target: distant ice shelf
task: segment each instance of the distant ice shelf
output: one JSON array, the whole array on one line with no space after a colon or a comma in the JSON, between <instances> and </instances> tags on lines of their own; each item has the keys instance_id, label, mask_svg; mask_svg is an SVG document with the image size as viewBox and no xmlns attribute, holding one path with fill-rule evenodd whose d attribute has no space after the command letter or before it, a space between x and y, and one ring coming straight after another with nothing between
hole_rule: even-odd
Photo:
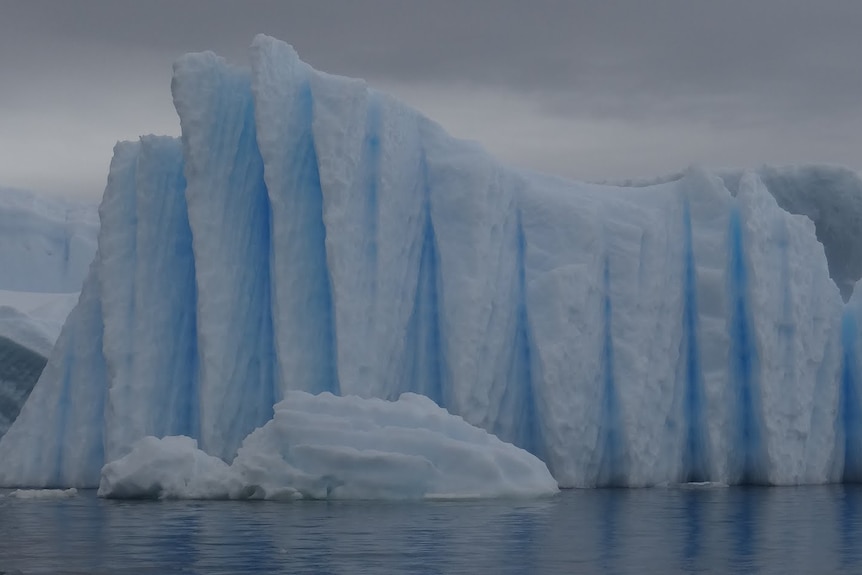
<instances>
[{"instance_id":1,"label":"distant ice shelf","mask_svg":"<svg viewBox=\"0 0 862 575\"><path fill-rule=\"evenodd\" d=\"M77 302L78 294L96 250L98 223L96 206L43 197L26 191L0 188L0 438L16 417L40 375L67 315Z\"/></svg>"},{"instance_id":2,"label":"distant ice shelf","mask_svg":"<svg viewBox=\"0 0 862 575\"><path fill-rule=\"evenodd\" d=\"M97 207L93 204L48 197L22 190L0 187L0 290L19 292L56 293L79 292L95 252L99 225Z\"/></svg>"},{"instance_id":3,"label":"distant ice shelf","mask_svg":"<svg viewBox=\"0 0 862 575\"><path fill-rule=\"evenodd\" d=\"M289 45L260 35L252 44L250 68L232 66L212 53L186 55L175 64L172 89L183 138L149 137L116 146L102 205L98 255L44 372L17 420L0 442L0 485L23 487L96 487L104 464L117 465L146 437L186 436L202 458L238 465L243 444L275 422L273 407L296 391L395 400L407 391L426 396L449 412L543 459L560 486L823 483L862 480L862 403L860 363L862 293L850 287L862 272L854 216L862 205L858 175L822 167L713 174L693 167L677 178L641 187L579 183L503 167L474 144L450 138L438 125L363 82L317 72L301 61Z\"/></svg>"}]
</instances>

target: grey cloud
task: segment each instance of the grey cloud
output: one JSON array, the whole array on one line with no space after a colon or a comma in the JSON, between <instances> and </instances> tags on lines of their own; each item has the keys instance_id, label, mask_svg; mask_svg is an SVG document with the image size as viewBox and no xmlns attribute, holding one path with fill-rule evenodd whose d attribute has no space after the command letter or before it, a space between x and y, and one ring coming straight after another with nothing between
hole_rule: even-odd
<instances>
[{"instance_id":1,"label":"grey cloud","mask_svg":"<svg viewBox=\"0 0 862 575\"><path fill-rule=\"evenodd\" d=\"M862 124L862 4L856 0L620 0L540 1L500 0L349 0L236 2L228 0L79 0L73 1L14 1L0 2L0 138L3 134L3 115L40 109L95 118L103 107L129 105L128 114L171 115L168 89L171 61L183 52L210 49L242 63L253 35L261 31L293 43L304 59L325 71L368 78L374 85L430 86L456 94L494 90L524 100L541 125L547 117L565 126L589 126L600 139L633 137L618 148L629 152L636 141L665 142L663 161L644 160L662 155L662 150L643 150L639 158L608 160L606 169L677 169L690 160L667 137L683 130L691 148L707 153L728 145L751 163L827 159L861 165L853 159L862 142L857 130ZM463 116L450 110L459 103L447 97L445 107L426 98L427 111L455 118ZM571 175L577 161L561 162L557 171ZM117 122L118 139L137 124ZM480 139L496 132L478 127L473 136ZM524 106L500 109L501 119ZM546 169L548 161L525 160ZM580 140L571 149L584 150L585 142ZM614 127L601 133L603 122ZM558 144L559 133L548 137Z\"/></svg>"}]
</instances>

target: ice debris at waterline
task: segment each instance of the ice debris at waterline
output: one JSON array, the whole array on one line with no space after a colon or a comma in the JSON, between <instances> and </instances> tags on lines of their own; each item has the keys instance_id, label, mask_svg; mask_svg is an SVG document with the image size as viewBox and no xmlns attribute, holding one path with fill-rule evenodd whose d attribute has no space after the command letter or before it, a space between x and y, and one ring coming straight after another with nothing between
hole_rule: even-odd
<instances>
[{"instance_id":1,"label":"ice debris at waterline","mask_svg":"<svg viewBox=\"0 0 862 575\"><path fill-rule=\"evenodd\" d=\"M47 500L66 499L74 497L78 494L77 489L73 488L67 489L17 489L10 492L7 497L18 499L39 500Z\"/></svg>"},{"instance_id":2,"label":"ice debris at waterline","mask_svg":"<svg viewBox=\"0 0 862 575\"><path fill-rule=\"evenodd\" d=\"M448 137L439 126L362 82L315 72L283 42L260 36L253 43L250 69L230 66L212 53L186 55L175 64L172 88L183 139L150 137L117 146L100 212L99 255L38 384L11 429L0 441L0 485L96 487L103 464L126 456L141 437L187 435L207 454L231 462L245 436L272 419L272 407L292 390L395 399L405 392L420 393L469 422L541 457L561 486L650 485L684 482L815 483L862 480L861 292L844 305L810 219L782 210L754 171L741 175L731 194L724 180L694 168L675 181L637 188L573 182L502 167L475 145Z\"/></svg>"},{"instance_id":3,"label":"ice debris at waterline","mask_svg":"<svg viewBox=\"0 0 862 575\"><path fill-rule=\"evenodd\" d=\"M245 439L231 465L200 450L193 439L182 436L161 438L145 437L134 444L130 453L102 468L99 496L117 498L261 499L395 499L538 496L557 493L557 484L542 460L448 413L425 396L408 393L393 401L290 391L275 407L275 417Z\"/></svg>"}]
</instances>

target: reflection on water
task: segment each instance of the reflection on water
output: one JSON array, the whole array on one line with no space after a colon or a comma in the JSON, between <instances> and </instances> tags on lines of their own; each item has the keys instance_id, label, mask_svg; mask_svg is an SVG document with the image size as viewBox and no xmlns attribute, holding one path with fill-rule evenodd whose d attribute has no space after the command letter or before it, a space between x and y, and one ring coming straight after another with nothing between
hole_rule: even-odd
<instances>
[{"instance_id":1,"label":"reflection on water","mask_svg":"<svg viewBox=\"0 0 862 575\"><path fill-rule=\"evenodd\" d=\"M387 502L123 502L98 500L92 492L83 492L79 497L53 501L0 498L0 571L20 570L25 573L346 573L564 573L862 573L862 488L853 486L787 488L736 488L566 491L556 498L529 501Z\"/></svg>"}]
</instances>

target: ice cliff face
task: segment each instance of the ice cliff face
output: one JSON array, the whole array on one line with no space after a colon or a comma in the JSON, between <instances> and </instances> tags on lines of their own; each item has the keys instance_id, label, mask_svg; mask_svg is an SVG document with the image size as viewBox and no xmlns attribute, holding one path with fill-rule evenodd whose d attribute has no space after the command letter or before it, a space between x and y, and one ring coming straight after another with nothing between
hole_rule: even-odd
<instances>
[{"instance_id":1,"label":"ice cliff face","mask_svg":"<svg viewBox=\"0 0 862 575\"><path fill-rule=\"evenodd\" d=\"M849 480L862 476L862 405L860 401L860 299L844 304L810 220L781 209L757 173L745 173L731 183L694 169L678 180L637 188L585 184L516 171L499 165L473 144L449 138L436 124L359 81L316 73L285 43L259 36L253 44L251 70L232 67L211 53L184 56L175 66L172 91L182 127L182 141L153 137L117 146L103 203L97 260L41 379L15 424L0 442L0 485L97 486L102 465L125 455L142 436L189 435L205 452L231 461L245 436L271 419L273 406L291 390L394 399L404 392L419 392L470 422L542 457L561 486L644 485L695 480L789 484Z\"/></svg>"}]
</instances>

